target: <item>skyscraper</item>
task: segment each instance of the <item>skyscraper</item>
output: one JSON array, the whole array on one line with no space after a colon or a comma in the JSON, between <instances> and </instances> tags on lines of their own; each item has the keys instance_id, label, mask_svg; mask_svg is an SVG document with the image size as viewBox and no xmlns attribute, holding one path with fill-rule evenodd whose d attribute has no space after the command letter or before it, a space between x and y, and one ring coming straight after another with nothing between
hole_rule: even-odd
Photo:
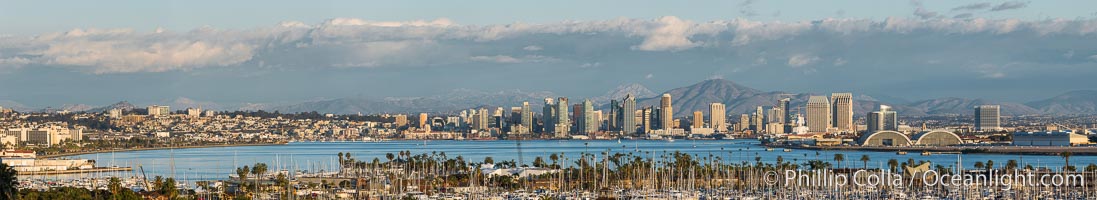
<instances>
[{"instance_id":1,"label":"skyscraper","mask_svg":"<svg viewBox=\"0 0 1097 200\"><path fill-rule=\"evenodd\" d=\"M749 114L741 114L740 116L739 123L737 128L738 130L736 131L743 131L749 129L750 123L750 119L751 119Z\"/></svg>"},{"instance_id":2,"label":"skyscraper","mask_svg":"<svg viewBox=\"0 0 1097 200\"><path fill-rule=\"evenodd\" d=\"M807 113L806 120L809 131L818 133L822 132L826 132L829 127L831 127L831 107L828 99L824 96L810 96L806 105L806 111Z\"/></svg>"},{"instance_id":3,"label":"skyscraper","mask_svg":"<svg viewBox=\"0 0 1097 200\"><path fill-rule=\"evenodd\" d=\"M710 125L714 130L716 132L723 132L727 131L725 118L726 116L726 108L724 104L720 103L711 103L710 106Z\"/></svg>"},{"instance_id":4,"label":"skyscraper","mask_svg":"<svg viewBox=\"0 0 1097 200\"><path fill-rule=\"evenodd\" d=\"M533 123L533 113L529 104L529 102L524 102L523 101L520 116L521 114L521 120L522 130L519 131L519 133L531 133L532 131Z\"/></svg>"},{"instance_id":5,"label":"skyscraper","mask_svg":"<svg viewBox=\"0 0 1097 200\"><path fill-rule=\"evenodd\" d=\"M431 128L430 124L428 122L428 114L426 113L420 113L418 118L418 122L419 128L425 132L429 132L431 131L430 127Z\"/></svg>"},{"instance_id":6,"label":"skyscraper","mask_svg":"<svg viewBox=\"0 0 1097 200\"><path fill-rule=\"evenodd\" d=\"M660 128L665 130L673 128L673 109L671 95L666 93L661 96L660 111Z\"/></svg>"},{"instance_id":7,"label":"skyscraper","mask_svg":"<svg viewBox=\"0 0 1097 200\"><path fill-rule=\"evenodd\" d=\"M488 129L488 118L489 114L486 108L481 108L478 110L474 109L470 109L469 114L470 112L471 129L476 130L484 130Z\"/></svg>"},{"instance_id":8,"label":"skyscraper","mask_svg":"<svg viewBox=\"0 0 1097 200\"><path fill-rule=\"evenodd\" d=\"M554 120L555 126L554 130L555 134L558 138L566 138L570 132L571 122L569 118L568 106L568 99L565 97L559 97L556 103L556 107L555 112L556 120Z\"/></svg>"},{"instance_id":9,"label":"skyscraper","mask_svg":"<svg viewBox=\"0 0 1097 200\"><path fill-rule=\"evenodd\" d=\"M874 133L880 131L898 131L898 121L897 112L891 110L891 107L886 105L880 105L879 111L869 112L866 120L867 124L867 134Z\"/></svg>"},{"instance_id":10,"label":"skyscraper","mask_svg":"<svg viewBox=\"0 0 1097 200\"><path fill-rule=\"evenodd\" d=\"M582 118L578 118L580 121L580 125L578 125L579 131L582 134L587 134L595 132L597 128L596 122L594 118L594 111L592 103L589 99L585 99L581 105L582 110L580 111L578 110L576 111L582 113Z\"/></svg>"},{"instance_id":11,"label":"skyscraper","mask_svg":"<svg viewBox=\"0 0 1097 200\"><path fill-rule=\"evenodd\" d=\"M781 115L783 120L782 123L787 124L792 124L791 121L793 121L791 113L790 101L792 101L788 98L784 98L784 99L779 100L778 105L781 109L782 110Z\"/></svg>"},{"instance_id":12,"label":"skyscraper","mask_svg":"<svg viewBox=\"0 0 1097 200\"><path fill-rule=\"evenodd\" d=\"M651 132L653 124L652 116L654 108L652 106L648 106L639 111L638 116L640 116L641 128L640 132L644 133L646 134Z\"/></svg>"},{"instance_id":13,"label":"skyscraper","mask_svg":"<svg viewBox=\"0 0 1097 200\"><path fill-rule=\"evenodd\" d=\"M631 94L627 94L623 100L621 104L620 114L621 128L622 134L627 135L635 135L637 132L636 124L637 126L636 116L636 103L635 98Z\"/></svg>"},{"instance_id":14,"label":"skyscraper","mask_svg":"<svg viewBox=\"0 0 1097 200\"><path fill-rule=\"evenodd\" d=\"M620 131L620 122L618 118L620 114L621 106L617 99L612 99L609 112L605 114L604 118L606 122L606 126L604 127L606 131Z\"/></svg>"},{"instance_id":15,"label":"skyscraper","mask_svg":"<svg viewBox=\"0 0 1097 200\"><path fill-rule=\"evenodd\" d=\"M545 98L544 101L542 117L543 125L543 129L542 133L554 133L555 124L556 116L554 98Z\"/></svg>"},{"instance_id":16,"label":"skyscraper","mask_svg":"<svg viewBox=\"0 0 1097 200\"><path fill-rule=\"evenodd\" d=\"M994 131L1001 130L1000 111L1000 105L980 105L975 107L975 131Z\"/></svg>"},{"instance_id":17,"label":"skyscraper","mask_svg":"<svg viewBox=\"0 0 1097 200\"><path fill-rule=\"evenodd\" d=\"M399 115L395 115L395 123L398 128L401 127L406 126L408 122L407 115L401 114L397 114Z\"/></svg>"},{"instance_id":18,"label":"skyscraper","mask_svg":"<svg viewBox=\"0 0 1097 200\"><path fill-rule=\"evenodd\" d=\"M699 111L694 111L693 114L692 124L691 128L703 128L704 122L704 117L703 112Z\"/></svg>"},{"instance_id":19,"label":"skyscraper","mask_svg":"<svg viewBox=\"0 0 1097 200\"><path fill-rule=\"evenodd\" d=\"M831 105L832 127L836 127L835 128L840 131L851 132L856 128L853 124L852 97L852 93L832 93L831 98Z\"/></svg>"},{"instance_id":20,"label":"skyscraper","mask_svg":"<svg viewBox=\"0 0 1097 200\"><path fill-rule=\"evenodd\" d=\"M784 112L781 107L771 107L767 110L766 117L766 123L783 123L785 119L784 118Z\"/></svg>"}]
</instances>

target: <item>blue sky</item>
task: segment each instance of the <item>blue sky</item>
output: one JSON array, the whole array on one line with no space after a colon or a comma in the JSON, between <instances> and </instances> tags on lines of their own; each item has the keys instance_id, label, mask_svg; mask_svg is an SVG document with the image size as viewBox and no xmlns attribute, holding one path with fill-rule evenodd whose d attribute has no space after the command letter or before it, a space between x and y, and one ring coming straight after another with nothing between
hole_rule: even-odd
<instances>
[{"instance_id":1,"label":"blue sky","mask_svg":"<svg viewBox=\"0 0 1097 200\"><path fill-rule=\"evenodd\" d=\"M144 104L184 99L226 104L294 102L345 97L424 96L464 88L488 91L506 90L549 91L573 97L597 96L621 84L640 83L657 92L719 76L757 89L826 93L840 91L892 96L914 100L951 96L1025 102L1079 89L1094 89L1097 61L1097 1L780 1L499 1L72 1L68 2L10 1L0 5L0 107L7 101L37 107L77 104L103 105L123 100Z\"/></svg>"},{"instance_id":2,"label":"blue sky","mask_svg":"<svg viewBox=\"0 0 1097 200\"><path fill-rule=\"evenodd\" d=\"M443 18L448 18L463 24L503 24L516 22L537 23L549 23L567 20L600 20L620 17L649 19L664 16L673 16L698 21L707 21L737 18L790 21L814 20L828 18L863 18L876 19L911 16L915 2L907 1L852 0L818 1L778 0L770 1L699 0L686 3L675 1L640 0L618 1L611 0L601 1L566 0L554 1L509 1L487 0L452 1L332 1L328 0L308 1L286 1L282 0L262 1L213 1L209 0L179 1L108 0L104 1L68 1L63 3L44 1L9 1L0 6L0 24L5 24L4 34L36 34L80 28L130 28L147 31L160 27L176 30L188 30L204 26L223 28L248 28L272 25L282 21L297 21L316 23L333 18L358 18L382 21L404 21ZM971 13L984 18L1006 18L1029 19L1095 17L1097 2L1081 0L1067 1L1014 1L1026 3L1025 9L1008 12L976 11ZM950 10L959 6L981 3L1003 3L1008 1L961 1L920 1L924 8L946 14L965 13Z\"/></svg>"}]
</instances>

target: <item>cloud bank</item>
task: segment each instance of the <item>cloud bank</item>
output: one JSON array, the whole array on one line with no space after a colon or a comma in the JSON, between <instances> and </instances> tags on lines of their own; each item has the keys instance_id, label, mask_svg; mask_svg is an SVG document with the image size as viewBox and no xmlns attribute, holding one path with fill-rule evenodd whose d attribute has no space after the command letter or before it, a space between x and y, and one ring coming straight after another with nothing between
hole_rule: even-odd
<instances>
[{"instance_id":1,"label":"cloud bank","mask_svg":"<svg viewBox=\"0 0 1097 200\"><path fill-rule=\"evenodd\" d=\"M290 21L267 27L229 30L203 27L187 31L158 30L147 32L124 29L79 29L27 37L15 36L0 37L0 70L11 71L30 66L67 69L92 74L186 71L214 68L251 67L274 68L282 67L337 68L425 67L477 63L515 64L526 63L563 63L578 67L584 63L603 63L595 55L611 56L643 52L659 54L698 54L744 60L747 64L797 67L824 64L837 66L858 64L857 60L907 60L912 63L924 63L910 58L938 60L961 70L970 65L971 71L1003 77L1011 73L987 73L986 64L996 65L1029 66L1022 63L1062 65L1093 60L1087 58L1011 57L1014 53L1038 49L1062 54L1068 50L1082 54L1097 55L1097 49L1080 41L1092 41L1097 30L1097 19L1054 19L1031 21L1008 19L956 19L938 18L938 13L917 8L920 19L890 18L881 20L861 19L825 19L812 21L772 22L738 19L704 22L695 22L670 16L653 19L616 19L596 21L571 21L543 24L462 25L447 19L390 22L348 18L337 18L314 24ZM981 3L955 7L954 11L988 10L995 11L1023 8L1027 3L1008 2L1000 4ZM902 52L865 57L851 53L886 51L890 48L902 48ZM961 60L940 51L986 56ZM946 49L956 43L965 43L976 46ZM788 59L783 63L764 62L768 59ZM999 67L994 70L1011 70L1011 67Z\"/></svg>"}]
</instances>

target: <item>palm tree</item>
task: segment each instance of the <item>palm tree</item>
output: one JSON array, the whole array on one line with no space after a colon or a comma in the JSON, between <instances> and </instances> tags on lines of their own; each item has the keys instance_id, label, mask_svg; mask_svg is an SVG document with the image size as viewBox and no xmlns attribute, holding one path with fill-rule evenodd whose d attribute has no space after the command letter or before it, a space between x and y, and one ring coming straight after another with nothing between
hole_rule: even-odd
<instances>
[{"instance_id":1,"label":"palm tree","mask_svg":"<svg viewBox=\"0 0 1097 200\"><path fill-rule=\"evenodd\" d=\"M245 186L248 174L250 174L250 168L246 165L244 166L236 169L236 172L238 176L239 180L239 187L241 191L243 191L247 188Z\"/></svg>"},{"instance_id":2,"label":"palm tree","mask_svg":"<svg viewBox=\"0 0 1097 200\"><path fill-rule=\"evenodd\" d=\"M553 169L558 168L557 163L559 159L559 156L555 153L554 153L550 155L549 158L552 162L552 167L555 168Z\"/></svg>"},{"instance_id":3,"label":"palm tree","mask_svg":"<svg viewBox=\"0 0 1097 200\"><path fill-rule=\"evenodd\" d=\"M891 171L896 171L896 168L899 164L897 160L895 159L889 159L887 163Z\"/></svg>"},{"instance_id":4,"label":"palm tree","mask_svg":"<svg viewBox=\"0 0 1097 200\"><path fill-rule=\"evenodd\" d=\"M1011 171L1014 169L1016 169L1018 166L1018 162L1015 160L1011 159L1007 161L1006 166L1005 165L1006 170Z\"/></svg>"},{"instance_id":5,"label":"palm tree","mask_svg":"<svg viewBox=\"0 0 1097 200\"><path fill-rule=\"evenodd\" d=\"M978 169L984 168L985 165L984 164L982 161L978 161L974 163L974 167Z\"/></svg>"},{"instance_id":6,"label":"palm tree","mask_svg":"<svg viewBox=\"0 0 1097 200\"><path fill-rule=\"evenodd\" d=\"M834 160L837 164L837 167L840 168L841 168L841 164L843 160L844 162L844 154L839 153L834 155Z\"/></svg>"},{"instance_id":7,"label":"palm tree","mask_svg":"<svg viewBox=\"0 0 1097 200\"><path fill-rule=\"evenodd\" d=\"M867 169L867 162L870 161L870 157L867 155L862 155L860 159L863 163L863 168Z\"/></svg>"},{"instance_id":8,"label":"palm tree","mask_svg":"<svg viewBox=\"0 0 1097 200\"><path fill-rule=\"evenodd\" d=\"M260 185L259 181L268 169L268 166L264 163L256 163L253 167L251 171L252 171L252 173L256 175L255 181L256 185L255 187L257 192L260 191L259 185Z\"/></svg>"},{"instance_id":9,"label":"palm tree","mask_svg":"<svg viewBox=\"0 0 1097 200\"><path fill-rule=\"evenodd\" d=\"M988 160L986 163L986 170L989 172L992 168L993 170L994 162L993 160L992 160Z\"/></svg>"},{"instance_id":10,"label":"palm tree","mask_svg":"<svg viewBox=\"0 0 1097 200\"><path fill-rule=\"evenodd\" d=\"M1069 165L1070 167L1070 157L1074 154L1071 152L1061 152L1060 155L1065 161L1064 169L1066 169Z\"/></svg>"},{"instance_id":11,"label":"palm tree","mask_svg":"<svg viewBox=\"0 0 1097 200\"><path fill-rule=\"evenodd\" d=\"M6 164L0 163L0 192L0 196L4 197L4 199L15 199L17 190L16 187L18 185L17 174L13 167Z\"/></svg>"}]
</instances>

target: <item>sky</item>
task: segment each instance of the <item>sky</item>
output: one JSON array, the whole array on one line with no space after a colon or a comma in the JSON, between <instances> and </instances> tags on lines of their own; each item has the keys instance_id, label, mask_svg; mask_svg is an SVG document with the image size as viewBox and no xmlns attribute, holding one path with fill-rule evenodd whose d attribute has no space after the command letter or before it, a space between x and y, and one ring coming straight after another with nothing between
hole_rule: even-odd
<instances>
[{"instance_id":1,"label":"sky","mask_svg":"<svg viewBox=\"0 0 1097 200\"><path fill-rule=\"evenodd\" d=\"M825 93L846 91L916 100L951 96L1021 102L1042 99L1072 90L1097 88L1097 1L888 1L866 0L813 1L482 1L134 1L4 1L0 7L0 106L54 107L64 104L106 105L122 100L145 105L181 98L226 104L293 102L349 97L385 97L426 96L458 89L546 91L573 97L595 97L620 85L638 83L658 92L718 77L762 90Z\"/></svg>"}]
</instances>

